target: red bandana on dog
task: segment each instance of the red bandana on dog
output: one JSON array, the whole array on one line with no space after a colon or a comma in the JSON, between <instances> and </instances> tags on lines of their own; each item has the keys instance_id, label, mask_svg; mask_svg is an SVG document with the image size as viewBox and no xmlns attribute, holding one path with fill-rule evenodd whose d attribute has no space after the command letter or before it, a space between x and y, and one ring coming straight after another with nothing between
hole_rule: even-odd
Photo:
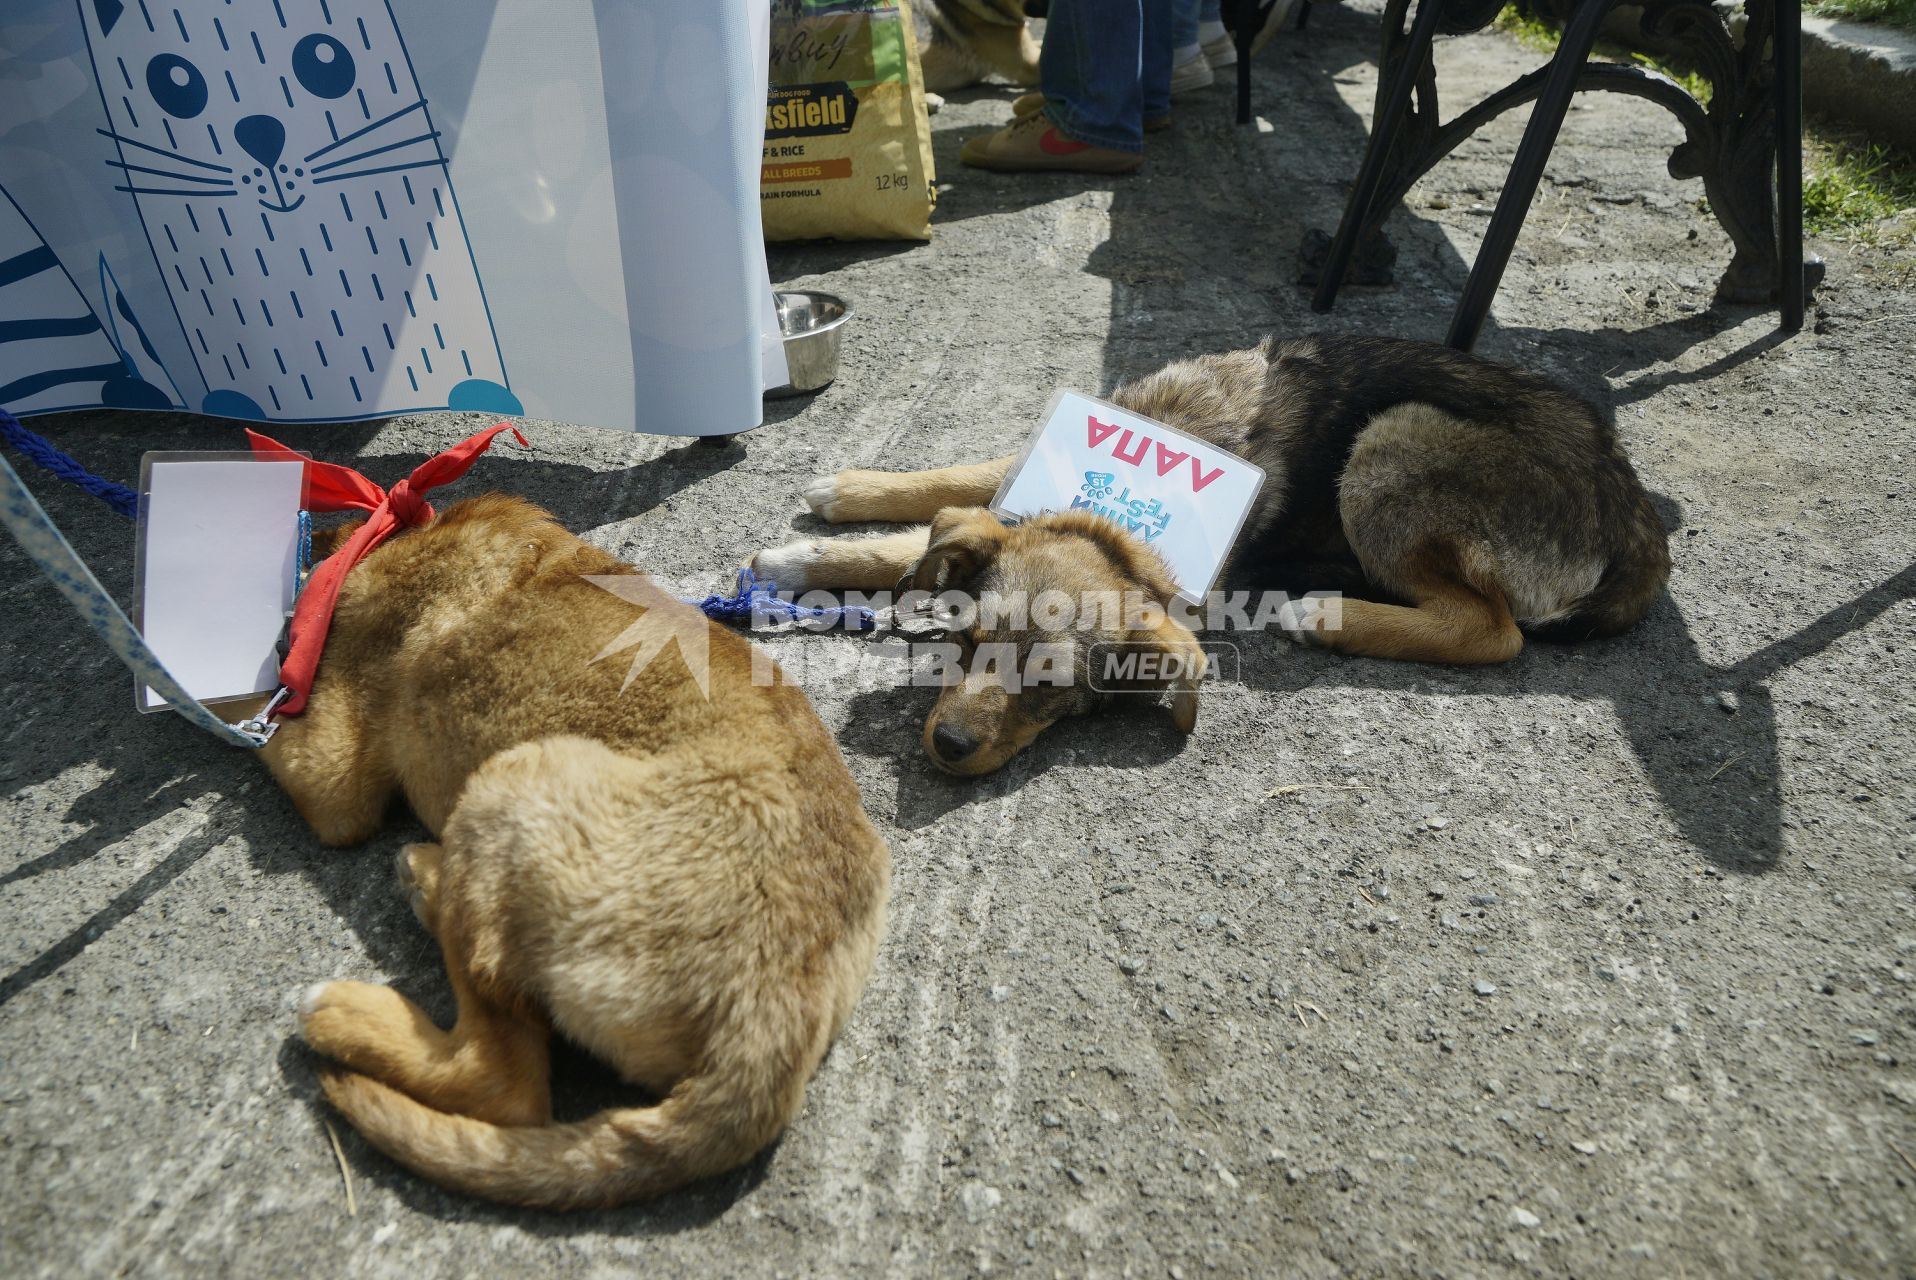
<instances>
[{"instance_id":1,"label":"red bandana on dog","mask_svg":"<svg viewBox=\"0 0 1916 1280\"><path fill-rule=\"evenodd\" d=\"M387 491L351 468L307 459L307 509L315 511L365 510L371 514L341 548L314 569L297 602L289 631L290 647L278 677L287 695L277 706L277 715L296 715L304 709L324 647L339 594L347 573L396 530L430 521L434 513L423 494L461 477L500 432L511 430L521 445L530 446L517 428L502 422L427 460ZM249 429L246 433L255 455L296 455L288 447Z\"/></svg>"}]
</instances>

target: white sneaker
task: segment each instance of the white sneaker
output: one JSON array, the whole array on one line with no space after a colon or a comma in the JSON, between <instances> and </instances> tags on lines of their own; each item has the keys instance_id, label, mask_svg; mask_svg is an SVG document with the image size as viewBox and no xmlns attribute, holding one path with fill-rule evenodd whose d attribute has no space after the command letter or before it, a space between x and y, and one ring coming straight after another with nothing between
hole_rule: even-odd
<instances>
[{"instance_id":1,"label":"white sneaker","mask_svg":"<svg viewBox=\"0 0 1916 1280\"><path fill-rule=\"evenodd\" d=\"M1201 49L1204 57L1214 71L1234 66L1238 59L1234 39L1228 31L1201 45Z\"/></svg>"},{"instance_id":2,"label":"white sneaker","mask_svg":"<svg viewBox=\"0 0 1916 1280\"><path fill-rule=\"evenodd\" d=\"M1194 56L1173 66L1169 92L1175 97L1211 86L1215 80L1212 65L1201 50Z\"/></svg>"}]
</instances>

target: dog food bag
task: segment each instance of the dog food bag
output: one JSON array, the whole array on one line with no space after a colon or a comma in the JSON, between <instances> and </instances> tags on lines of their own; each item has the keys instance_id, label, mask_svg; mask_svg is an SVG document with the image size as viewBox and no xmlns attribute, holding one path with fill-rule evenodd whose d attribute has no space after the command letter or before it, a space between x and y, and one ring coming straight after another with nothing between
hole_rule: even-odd
<instances>
[{"instance_id":1,"label":"dog food bag","mask_svg":"<svg viewBox=\"0 0 1916 1280\"><path fill-rule=\"evenodd\" d=\"M929 219L935 195L929 126L913 23L899 0L773 0L770 70L761 180L761 210L765 239L930 239Z\"/></svg>"}]
</instances>

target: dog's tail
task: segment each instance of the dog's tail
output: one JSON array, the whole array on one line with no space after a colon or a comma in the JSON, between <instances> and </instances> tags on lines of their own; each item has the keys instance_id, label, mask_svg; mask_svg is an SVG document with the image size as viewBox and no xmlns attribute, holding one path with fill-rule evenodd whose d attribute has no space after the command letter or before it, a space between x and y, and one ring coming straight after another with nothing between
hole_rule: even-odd
<instances>
[{"instance_id":1,"label":"dog's tail","mask_svg":"<svg viewBox=\"0 0 1916 1280\"><path fill-rule=\"evenodd\" d=\"M1547 642L1564 643L1617 635L1635 625L1646 614L1667 584L1671 566L1666 534L1647 498L1642 498L1625 526L1619 548L1594 589L1566 617L1523 627L1528 637Z\"/></svg>"},{"instance_id":2,"label":"dog's tail","mask_svg":"<svg viewBox=\"0 0 1916 1280\"><path fill-rule=\"evenodd\" d=\"M378 1081L343 1068L328 1067L321 1077L326 1097L372 1145L403 1166L447 1188L484 1199L546 1209L600 1208L650 1198L741 1165L770 1143L800 1106L805 1084L823 1054L828 1028L807 1025L797 1010L785 1010L788 1027L774 1030L759 1022L741 1035L740 1017L715 1032L707 1064L654 1107L610 1109L574 1123L511 1127L438 1111Z\"/></svg>"}]
</instances>

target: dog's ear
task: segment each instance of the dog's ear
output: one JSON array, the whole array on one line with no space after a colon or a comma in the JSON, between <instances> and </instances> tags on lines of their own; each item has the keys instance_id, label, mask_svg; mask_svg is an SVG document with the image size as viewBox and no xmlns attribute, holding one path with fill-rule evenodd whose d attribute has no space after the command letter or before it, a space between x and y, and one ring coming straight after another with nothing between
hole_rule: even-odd
<instances>
[{"instance_id":1,"label":"dog's ear","mask_svg":"<svg viewBox=\"0 0 1916 1280\"><path fill-rule=\"evenodd\" d=\"M927 551L901 582L901 588L935 593L960 587L967 583L995 557L1006 535L1005 527L985 508L946 508L937 514L930 527Z\"/></svg>"},{"instance_id":2,"label":"dog's ear","mask_svg":"<svg viewBox=\"0 0 1916 1280\"><path fill-rule=\"evenodd\" d=\"M1194 730L1198 712L1200 690L1207 667L1207 658L1195 635L1181 623L1167 615L1151 630L1141 637L1144 642L1155 647L1160 656L1162 668L1172 673L1160 685L1172 691L1172 712L1174 724L1181 733L1189 734Z\"/></svg>"}]
</instances>

